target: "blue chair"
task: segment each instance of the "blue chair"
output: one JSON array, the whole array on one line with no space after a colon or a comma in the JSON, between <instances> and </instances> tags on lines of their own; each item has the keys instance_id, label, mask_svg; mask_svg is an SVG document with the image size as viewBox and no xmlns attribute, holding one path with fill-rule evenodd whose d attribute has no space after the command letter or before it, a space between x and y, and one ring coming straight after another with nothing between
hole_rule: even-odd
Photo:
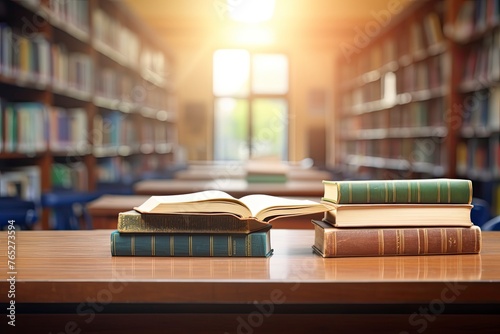
<instances>
[{"instance_id":1,"label":"blue chair","mask_svg":"<svg viewBox=\"0 0 500 334\"><path fill-rule=\"evenodd\" d=\"M13 225L15 225L16 229L27 230L32 229L33 225L39 220L39 214L35 202L21 199L17 197L0 197L0 229L3 230L7 229L10 221L14 221Z\"/></svg>"},{"instance_id":2,"label":"blue chair","mask_svg":"<svg viewBox=\"0 0 500 334\"><path fill-rule=\"evenodd\" d=\"M484 224L491 218L490 211L490 206L488 202L482 199L478 198L474 198L473 197L472 202L473 207L471 211L471 221L476 225L480 227Z\"/></svg>"},{"instance_id":3,"label":"blue chair","mask_svg":"<svg viewBox=\"0 0 500 334\"><path fill-rule=\"evenodd\" d=\"M491 219L481 226L481 230L486 231L500 231L500 215Z\"/></svg>"},{"instance_id":4,"label":"blue chair","mask_svg":"<svg viewBox=\"0 0 500 334\"><path fill-rule=\"evenodd\" d=\"M87 229L93 229L91 217L86 208L87 203L99 197L99 194L90 192L84 192L66 191L62 190L42 194L42 206L51 209L54 220L54 229L59 230L71 230L80 229L80 220L84 222Z\"/></svg>"}]
</instances>

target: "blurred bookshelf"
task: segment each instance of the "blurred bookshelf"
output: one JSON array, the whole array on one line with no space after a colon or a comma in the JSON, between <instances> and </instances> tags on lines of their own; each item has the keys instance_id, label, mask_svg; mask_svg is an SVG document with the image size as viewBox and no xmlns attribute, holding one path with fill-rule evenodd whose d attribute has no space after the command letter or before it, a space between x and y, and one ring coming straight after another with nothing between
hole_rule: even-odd
<instances>
[{"instance_id":1,"label":"blurred bookshelf","mask_svg":"<svg viewBox=\"0 0 500 334\"><path fill-rule=\"evenodd\" d=\"M171 52L158 36L134 15L123 2L90 0L6 0L0 5L0 176L2 180L0 196L17 196L40 203L40 198L46 193L62 189L66 191L104 193L118 189L120 185L131 189L133 182L146 177L161 176L174 164L177 145L176 106L175 93L172 87L174 60ZM50 213L44 209L42 223L43 228L50 228Z\"/></svg>"},{"instance_id":2,"label":"blurred bookshelf","mask_svg":"<svg viewBox=\"0 0 500 334\"><path fill-rule=\"evenodd\" d=\"M335 150L329 152L345 178L398 179L403 178L463 177L473 180L474 196L484 199L491 205L491 215L500 215L500 153L499 142L500 118L500 0L429 0L413 2L401 12L383 21L374 19L371 32L361 31L356 44L352 40L351 47L337 58L336 108L333 114Z\"/></svg>"}]
</instances>

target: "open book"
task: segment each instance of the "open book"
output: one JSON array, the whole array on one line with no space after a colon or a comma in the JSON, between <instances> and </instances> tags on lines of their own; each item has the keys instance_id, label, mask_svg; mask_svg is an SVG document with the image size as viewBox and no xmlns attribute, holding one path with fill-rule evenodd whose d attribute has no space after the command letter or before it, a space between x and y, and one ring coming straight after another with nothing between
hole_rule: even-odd
<instances>
[{"instance_id":1,"label":"open book","mask_svg":"<svg viewBox=\"0 0 500 334\"><path fill-rule=\"evenodd\" d=\"M320 213L325 212L331 209L328 205L309 200L285 198L260 194L250 195L237 199L222 191L216 190L208 190L199 192L179 195L159 196L152 196L142 204L134 209L143 214L232 214L242 219L253 218L265 222L269 222L273 219L286 216L293 216Z\"/></svg>"}]
</instances>

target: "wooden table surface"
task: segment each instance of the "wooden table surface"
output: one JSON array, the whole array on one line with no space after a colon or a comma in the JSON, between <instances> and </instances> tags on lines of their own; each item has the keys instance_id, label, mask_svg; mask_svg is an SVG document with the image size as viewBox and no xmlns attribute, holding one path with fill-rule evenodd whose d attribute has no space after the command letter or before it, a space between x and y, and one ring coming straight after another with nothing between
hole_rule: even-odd
<instances>
[{"instance_id":1,"label":"wooden table surface","mask_svg":"<svg viewBox=\"0 0 500 334\"><path fill-rule=\"evenodd\" d=\"M238 167L232 166L193 166L176 172L174 178L180 180L201 180L208 181L216 179L245 179L247 172L243 166ZM288 180L299 181L313 181L332 180L332 174L328 171L313 169L290 168L287 173Z\"/></svg>"},{"instance_id":2,"label":"wooden table surface","mask_svg":"<svg viewBox=\"0 0 500 334\"><path fill-rule=\"evenodd\" d=\"M275 254L269 258L191 258L111 257L110 252L110 230L70 231L18 231L15 236L15 301L21 311L24 304L28 313L59 313L58 321L82 321L82 314L77 311L81 305L93 299L106 306L106 315L125 312L136 314L143 308L166 314L162 321L170 319L186 330L176 313L192 313L216 326L219 321L236 330L236 313L244 317L258 309L255 303L272 308L275 315L266 325L271 332L282 325L280 319L292 325L304 314L309 321L335 321L350 319L347 323L338 322L340 327L345 326L355 332L360 323L347 316L362 313L368 318L380 324L380 318L376 314L400 314L390 323L415 329L408 321L408 316L419 311L420 304L430 306L452 322L432 321L432 325L463 324L465 320L480 317L485 328L495 328L500 322L500 232L483 232L483 249L481 254L469 255L377 257L324 259L312 253L313 230L272 230L272 245ZM7 232L0 232L0 245L5 248L0 253L0 303L3 308L8 302L9 279L11 270L7 268ZM206 313L222 314L219 320L208 320ZM92 324L105 326L115 321L108 318ZM281 318L290 313L298 317L291 321ZM52 318L44 316L36 319L46 324ZM132 314L123 324L132 322ZM69 305L70 315L64 306Z\"/></svg>"},{"instance_id":3,"label":"wooden table surface","mask_svg":"<svg viewBox=\"0 0 500 334\"><path fill-rule=\"evenodd\" d=\"M252 194L265 194L277 196L315 197L320 198L324 193L324 187L321 180L308 180L298 181L292 180L282 183L250 183L243 179L222 178L211 180L179 180L175 179L159 180L145 180L137 182L134 186L134 192L139 195L168 195L181 194L212 189L222 190L237 198Z\"/></svg>"}]
</instances>

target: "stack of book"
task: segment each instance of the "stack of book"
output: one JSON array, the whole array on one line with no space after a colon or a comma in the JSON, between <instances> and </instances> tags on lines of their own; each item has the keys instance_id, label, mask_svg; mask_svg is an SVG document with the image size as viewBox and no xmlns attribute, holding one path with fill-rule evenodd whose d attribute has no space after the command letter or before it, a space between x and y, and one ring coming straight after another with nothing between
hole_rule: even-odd
<instances>
[{"instance_id":1,"label":"stack of book","mask_svg":"<svg viewBox=\"0 0 500 334\"><path fill-rule=\"evenodd\" d=\"M471 254L479 253L481 248L481 230L471 222L470 215L472 207L472 184L470 180L456 179L422 179L418 180L328 181L323 181L325 189L322 201L333 207L326 213L322 221L313 220L315 231L314 251L324 257L415 255Z\"/></svg>"},{"instance_id":2,"label":"stack of book","mask_svg":"<svg viewBox=\"0 0 500 334\"><path fill-rule=\"evenodd\" d=\"M246 181L249 183L283 183L287 182L288 178L289 166L280 161L257 160L255 161L249 161L245 164L246 176Z\"/></svg>"},{"instance_id":3,"label":"stack of book","mask_svg":"<svg viewBox=\"0 0 500 334\"><path fill-rule=\"evenodd\" d=\"M315 201L283 198L265 195L250 195L237 199L224 192L216 190L208 190L189 194L162 196L152 196L142 204L132 210L120 213L118 219L117 229L111 233L111 255L116 256L166 256L265 257L272 255L270 232L273 220L284 216L314 214L328 211L329 207Z\"/></svg>"}]
</instances>

